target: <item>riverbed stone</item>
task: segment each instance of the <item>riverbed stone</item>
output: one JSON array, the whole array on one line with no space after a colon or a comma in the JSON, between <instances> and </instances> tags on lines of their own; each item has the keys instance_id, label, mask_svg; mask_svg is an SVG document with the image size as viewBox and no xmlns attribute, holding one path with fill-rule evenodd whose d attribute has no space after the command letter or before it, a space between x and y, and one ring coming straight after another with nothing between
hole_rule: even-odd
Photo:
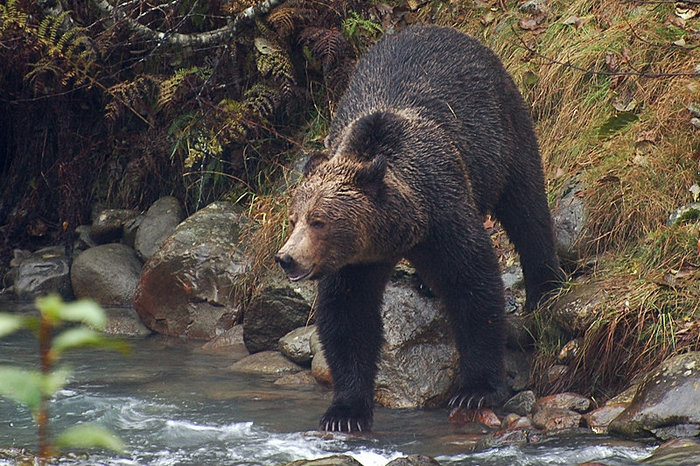
<instances>
[{"instance_id":1,"label":"riverbed stone","mask_svg":"<svg viewBox=\"0 0 700 466\"><path fill-rule=\"evenodd\" d=\"M488 408L481 408L475 409L463 407L460 407L451 411L448 417L448 421L453 424L464 425L471 423L479 423L493 429L499 428L502 422L494 412Z\"/></svg>"},{"instance_id":2,"label":"riverbed stone","mask_svg":"<svg viewBox=\"0 0 700 466\"><path fill-rule=\"evenodd\" d=\"M278 379L274 383L275 385L288 386L315 385L316 381L312 374L310 370L305 370L300 372L289 374L284 375Z\"/></svg>"},{"instance_id":3,"label":"riverbed stone","mask_svg":"<svg viewBox=\"0 0 700 466\"><path fill-rule=\"evenodd\" d=\"M656 466L668 466L691 465L697 466L700 462L700 439L692 438L677 438L666 442L661 445L648 457L641 460L641 463Z\"/></svg>"},{"instance_id":4,"label":"riverbed stone","mask_svg":"<svg viewBox=\"0 0 700 466\"><path fill-rule=\"evenodd\" d=\"M124 337L144 337L152 334L151 330L146 327L141 320L137 312L130 307L108 307L104 309L107 317L107 322L104 331L105 334Z\"/></svg>"},{"instance_id":5,"label":"riverbed stone","mask_svg":"<svg viewBox=\"0 0 700 466\"><path fill-rule=\"evenodd\" d=\"M310 460L297 460L286 464L286 466L363 466L362 464L350 456L346 455L333 455L327 457Z\"/></svg>"},{"instance_id":6,"label":"riverbed stone","mask_svg":"<svg viewBox=\"0 0 700 466\"><path fill-rule=\"evenodd\" d=\"M70 268L71 260L67 257L63 246L56 246L41 249L31 254L21 256L15 263L18 263L17 271L13 278L14 290L17 297L21 299L31 299L51 293L57 293L67 299L73 298L70 276Z\"/></svg>"},{"instance_id":7,"label":"riverbed stone","mask_svg":"<svg viewBox=\"0 0 700 466\"><path fill-rule=\"evenodd\" d=\"M136 289L141 274L142 264L135 251L127 246L117 243L110 243L97 246L86 250L77 256L74 260L70 275L74 292L77 298L90 298L105 306L132 306Z\"/></svg>"},{"instance_id":8,"label":"riverbed stone","mask_svg":"<svg viewBox=\"0 0 700 466\"><path fill-rule=\"evenodd\" d=\"M231 365L229 369L235 372L251 374L278 375L289 373L299 372L303 370L302 367L285 358L282 354L276 351L264 351L247 356Z\"/></svg>"},{"instance_id":9,"label":"riverbed stone","mask_svg":"<svg viewBox=\"0 0 700 466\"><path fill-rule=\"evenodd\" d=\"M535 411L549 407L570 410L582 413L587 412L591 405L591 400L588 398L578 394L569 392L564 392L543 397L537 400L534 407Z\"/></svg>"},{"instance_id":10,"label":"riverbed stone","mask_svg":"<svg viewBox=\"0 0 700 466\"><path fill-rule=\"evenodd\" d=\"M151 258L155 254L184 218L184 212L178 200L170 195L159 199L151 205L142 219L139 227L136 233L134 246L140 257L145 261Z\"/></svg>"},{"instance_id":11,"label":"riverbed stone","mask_svg":"<svg viewBox=\"0 0 700 466\"><path fill-rule=\"evenodd\" d=\"M246 218L236 212L231 202L214 202L181 223L153 257L146 264L136 292L134 306L146 325L154 331L168 335L209 340L231 328L239 318L240 307L235 298L235 284L243 280L250 267L250 260L238 246L239 233Z\"/></svg>"},{"instance_id":12,"label":"riverbed stone","mask_svg":"<svg viewBox=\"0 0 700 466\"><path fill-rule=\"evenodd\" d=\"M607 404L588 413L583 416L585 425L591 429L594 432L598 434L607 433L609 424L621 413L625 410L629 403L607 403Z\"/></svg>"},{"instance_id":13,"label":"riverbed stone","mask_svg":"<svg viewBox=\"0 0 700 466\"><path fill-rule=\"evenodd\" d=\"M506 385L514 392L518 392L526 389L530 387L530 377L532 362L532 356L530 352L514 350L507 348L504 355L504 359L506 376Z\"/></svg>"},{"instance_id":14,"label":"riverbed stone","mask_svg":"<svg viewBox=\"0 0 700 466\"><path fill-rule=\"evenodd\" d=\"M436 299L424 295L414 288L400 284L390 283L385 292L383 306L381 311L384 324L384 343L382 347L375 386L375 401L384 406L394 408L418 408L443 406L456 387L458 368L458 355L447 318L438 308Z\"/></svg>"},{"instance_id":15,"label":"riverbed stone","mask_svg":"<svg viewBox=\"0 0 700 466\"><path fill-rule=\"evenodd\" d=\"M311 373L315 380L320 384L326 386L332 386L332 378L328 364L324 354L323 349L317 329L311 332L309 343L312 356L311 367Z\"/></svg>"},{"instance_id":16,"label":"riverbed stone","mask_svg":"<svg viewBox=\"0 0 700 466\"><path fill-rule=\"evenodd\" d=\"M124 226L126 223L140 215L138 211L127 209L105 209L95 216L89 232L91 239L98 244L103 244L111 242L118 241L122 238L124 231Z\"/></svg>"},{"instance_id":17,"label":"riverbed stone","mask_svg":"<svg viewBox=\"0 0 700 466\"><path fill-rule=\"evenodd\" d=\"M503 406L504 411L516 414L520 416L527 416L533 411L536 400L534 392L530 390L526 390L518 393L509 399Z\"/></svg>"},{"instance_id":18,"label":"riverbed stone","mask_svg":"<svg viewBox=\"0 0 700 466\"><path fill-rule=\"evenodd\" d=\"M536 411L536 412L532 418L533 424L538 428L542 429L546 432L561 430L578 428L581 424L582 414L566 409L551 407L545 407Z\"/></svg>"},{"instance_id":19,"label":"riverbed stone","mask_svg":"<svg viewBox=\"0 0 700 466\"><path fill-rule=\"evenodd\" d=\"M310 365L312 357L310 342L311 336L316 330L315 325L311 325L298 328L288 333L279 340L279 348L283 355L294 362L301 365Z\"/></svg>"},{"instance_id":20,"label":"riverbed stone","mask_svg":"<svg viewBox=\"0 0 700 466\"><path fill-rule=\"evenodd\" d=\"M610 423L609 432L627 437L638 437L656 435L654 430L680 425L700 425L700 352L695 351L671 357L663 362L647 375L639 387L634 398L628 407ZM664 437L673 433L670 429L660 431ZM687 427L682 430L688 431Z\"/></svg>"},{"instance_id":21,"label":"riverbed stone","mask_svg":"<svg viewBox=\"0 0 700 466\"><path fill-rule=\"evenodd\" d=\"M202 350L208 352L221 352L225 351L228 352L232 350L246 350L243 341L243 329L242 325L235 325L229 329L224 331L210 340L201 347Z\"/></svg>"},{"instance_id":22,"label":"riverbed stone","mask_svg":"<svg viewBox=\"0 0 700 466\"><path fill-rule=\"evenodd\" d=\"M253 353L268 350L277 350L279 346L279 340L291 331L308 323L311 310L310 304L303 297L281 273L273 272L268 275L245 310L243 322L244 336L244 342L249 352Z\"/></svg>"},{"instance_id":23,"label":"riverbed stone","mask_svg":"<svg viewBox=\"0 0 700 466\"><path fill-rule=\"evenodd\" d=\"M575 336L582 336L588 328L598 317L604 298L605 290L601 289L600 284L594 282L590 282L575 286L567 293L558 298L550 308L550 315L555 324L570 335Z\"/></svg>"},{"instance_id":24,"label":"riverbed stone","mask_svg":"<svg viewBox=\"0 0 700 466\"><path fill-rule=\"evenodd\" d=\"M385 464L385 466L439 466L440 463L435 459L429 456L417 454L418 455L413 455L397 458Z\"/></svg>"}]
</instances>

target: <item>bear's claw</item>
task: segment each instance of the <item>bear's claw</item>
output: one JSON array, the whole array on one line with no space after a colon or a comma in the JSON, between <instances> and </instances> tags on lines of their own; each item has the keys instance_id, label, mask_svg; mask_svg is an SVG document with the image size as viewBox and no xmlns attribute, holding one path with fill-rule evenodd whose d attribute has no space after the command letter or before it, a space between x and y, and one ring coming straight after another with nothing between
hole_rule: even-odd
<instances>
[{"instance_id":1,"label":"bear's claw","mask_svg":"<svg viewBox=\"0 0 700 466\"><path fill-rule=\"evenodd\" d=\"M449 407L454 409L462 407L469 409L479 409L483 407L492 407L498 404L504 397L504 393L498 390L478 389L460 389L450 400L448 404Z\"/></svg>"},{"instance_id":2,"label":"bear's claw","mask_svg":"<svg viewBox=\"0 0 700 466\"><path fill-rule=\"evenodd\" d=\"M321 419L319 424L320 430L331 432L362 432L369 431L372 423L372 416L359 412L361 410L340 406L331 406Z\"/></svg>"}]
</instances>

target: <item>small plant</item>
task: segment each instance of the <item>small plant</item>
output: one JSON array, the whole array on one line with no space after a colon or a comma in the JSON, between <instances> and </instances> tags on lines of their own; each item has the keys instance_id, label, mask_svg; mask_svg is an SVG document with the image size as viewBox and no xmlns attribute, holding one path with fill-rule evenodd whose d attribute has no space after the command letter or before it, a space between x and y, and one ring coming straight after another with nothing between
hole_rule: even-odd
<instances>
[{"instance_id":1,"label":"small plant","mask_svg":"<svg viewBox=\"0 0 700 466\"><path fill-rule=\"evenodd\" d=\"M65 304L58 295L52 295L36 299L35 304L40 313L38 317L0 313L0 338L22 329L29 329L38 338L41 370L34 370L11 366L0 366L0 395L28 407L37 424L38 432L38 445L37 458L39 464L44 464L55 454L55 450L69 447L78 448L102 448L122 452L125 445L115 435L100 426L92 424L79 424L64 431L57 437L52 445L49 439L49 401L68 381L72 371L64 366L55 368L55 365L67 350L84 347L115 350L125 353L130 349L126 343L105 337L98 331L104 329L106 322L106 316L102 308L93 301L83 300ZM53 332L67 323L80 323L63 331L54 337Z\"/></svg>"}]
</instances>

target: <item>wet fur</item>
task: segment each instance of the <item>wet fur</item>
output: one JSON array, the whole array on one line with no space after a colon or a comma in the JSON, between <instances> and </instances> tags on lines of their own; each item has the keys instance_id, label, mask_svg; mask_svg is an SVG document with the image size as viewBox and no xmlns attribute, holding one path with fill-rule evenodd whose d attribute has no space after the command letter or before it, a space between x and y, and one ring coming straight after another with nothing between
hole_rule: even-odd
<instances>
[{"instance_id":1,"label":"wet fur","mask_svg":"<svg viewBox=\"0 0 700 466\"><path fill-rule=\"evenodd\" d=\"M504 395L504 297L498 262L482 221L488 211L499 219L519 253L524 271L528 308L534 308L545 293L557 286L560 278L537 143L527 107L508 73L494 54L473 39L449 28L413 27L382 40L361 59L335 116L326 141L326 150L314 155L306 166L307 180L299 187L290 207L291 215L302 224L279 253L299 254L302 227L314 234L309 261L318 271L317 321L324 352L330 366L335 392L332 404L321 419L322 430L368 430L372 423L374 381L382 338L380 311L383 293L393 267L400 258L407 258L439 297L451 320L461 359L461 385L451 404L477 406L497 404ZM312 216L326 218L325 231L311 232Z\"/></svg>"}]
</instances>

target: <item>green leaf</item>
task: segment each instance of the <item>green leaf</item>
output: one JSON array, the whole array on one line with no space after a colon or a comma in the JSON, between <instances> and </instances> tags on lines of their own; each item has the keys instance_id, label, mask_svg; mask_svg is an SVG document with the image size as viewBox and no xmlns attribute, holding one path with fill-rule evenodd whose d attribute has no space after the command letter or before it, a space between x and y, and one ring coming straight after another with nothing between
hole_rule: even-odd
<instances>
[{"instance_id":1,"label":"green leaf","mask_svg":"<svg viewBox=\"0 0 700 466\"><path fill-rule=\"evenodd\" d=\"M46 398L51 397L63 387L67 383L69 378L72 373L72 370L65 368L59 368L42 377L41 386L42 392Z\"/></svg>"},{"instance_id":2,"label":"green leaf","mask_svg":"<svg viewBox=\"0 0 700 466\"><path fill-rule=\"evenodd\" d=\"M15 315L6 313L0 313L0 338L4 337L18 330L24 326L24 319L20 316Z\"/></svg>"},{"instance_id":3,"label":"green leaf","mask_svg":"<svg viewBox=\"0 0 700 466\"><path fill-rule=\"evenodd\" d=\"M124 354L129 353L131 348L128 344L122 341L106 337L95 331L86 327L77 327L66 330L54 338L51 350L51 358L56 361L66 350L84 347L93 347L99 349L114 350Z\"/></svg>"},{"instance_id":4,"label":"green leaf","mask_svg":"<svg viewBox=\"0 0 700 466\"><path fill-rule=\"evenodd\" d=\"M0 396L10 399L26 406L35 414L38 410L40 406L42 394L42 381L43 377L41 373L37 371L32 371L10 366L0 366Z\"/></svg>"},{"instance_id":5,"label":"green leaf","mask_svg":"<svg viewBox=\"0 0 700 466\"><path fill-rule=\"evenodd\" d=\"M70 448L86 449L95 448L99 448L108 449L120 453L124 451L125 447L124 443L112 432L97 424L86 423L77 425L66 430L59 435L55 442L55 446L63 449Z\"/></svg>"},{"instance_id":6,"label":"green leaf","mask_svg":"<svg viewBox=\"0 0 700 466\"><path fill-rule=\"evenodd\" d=\"M52 294L45 297L37 298L35 304L43 316L49 319L53 325L57 325L64 321L84 323L100 330L104 329L107 321L106 315L103 309L94 301L85 299L69 303L64 303L60 296L56 294Z\"/></svg>"},{"instance_id":7,"label":"green leaf","mask_svg":"<svg viewBox=\"0 0 700 466\"><path fill-rule=\"evenodd\" d=\"M99 304L91 300L81 300L66 304L61 309L59 313L61 319L66 321L77 322L81 322L91 326L99 330L103 330L106 326L107 320L106 314Z\"/></svg>"},{"instance_id":8,"label":"green leaf","mask_svg":"<svg viewBox=\"0 0 700 466\"><path fill-rule=\"evenodd\" d=\"M617 114L609 118L598 130L598 138L602 140L611 138L615 134L630 124L639 120L639 118L634 112L618 112Z\"/></svg>"}]
</instances>

